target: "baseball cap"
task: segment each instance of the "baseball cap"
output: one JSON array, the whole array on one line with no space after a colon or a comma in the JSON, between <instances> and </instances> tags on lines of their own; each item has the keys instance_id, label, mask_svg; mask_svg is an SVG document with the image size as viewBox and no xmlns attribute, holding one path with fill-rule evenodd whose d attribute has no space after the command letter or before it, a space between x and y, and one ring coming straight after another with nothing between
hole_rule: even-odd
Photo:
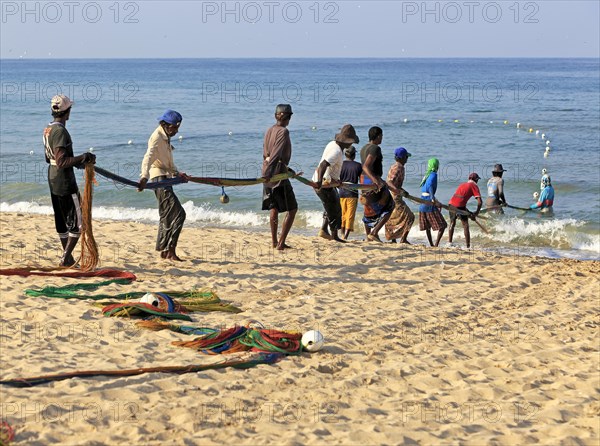
<instances>
[{"instance_id":1,"label":"baseball cap","mask_svg":"<svg viewBox=\"0 0 600 446\"><path fill-rule=\"evenodd\" d=\"M470 180L477 181L481 178L480 177L477 173L474 172L470 174L469 175L468 179Z\"/></svg>"},{"instance_id":2,"label":"baseball cap","mask_svg":"<svg viewBox=\"0 0 600 446\"><path fill-rule=\"evenodd\" d=\"M397 158L409 157L412 156L404 147L398 147L400 148L396 148L394 152L394 157Z\"/></svg>"},{"instance_id":3,"label":"baseball cap","mask_svg":"<svg viewBox=\"0 0 600 446\"><path fill-rule=\"evenodd\" d=\"M74 103L67 96L63 95L55 95L51 100L51 107L52 111L57 112L63 112L69 109Z\"/></svg>"},{"instance_id":4,"label":"baseball cap","mask_svg":"<svg viewBox=\"0 0 600 446\"><path fill-rule=\"evenodd\" d=\"M291 105L287 104L278 104L276 107L275 113L284 113L293 114Z\"/></svg>"},{"instance_id":5,"label":"baseball cap","mask_svg":"<svg viewBox=\"0 0 600 446\"><path fill-rule=\"evenodd\" d=\"M169 124L174 125L178 125L182 122L182 118L181 114L173 110L169 109L168 109L163 113L164 114L156 119L159 121L164 121Z\"/></svg>"}]
</instances>

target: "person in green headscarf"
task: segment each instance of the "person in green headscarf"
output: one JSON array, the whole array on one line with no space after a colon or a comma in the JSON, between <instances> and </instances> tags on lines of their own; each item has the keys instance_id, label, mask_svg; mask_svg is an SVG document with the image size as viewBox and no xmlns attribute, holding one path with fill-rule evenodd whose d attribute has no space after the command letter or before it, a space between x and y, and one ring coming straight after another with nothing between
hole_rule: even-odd
<instances>
[{"instance_id":1,"label":"person in green headscarf","mask_svg":"<svg viewBox=\"0 0 600 446\"><path fill-rule=\"evenodd\" d=\"M438 247L447 226L447 223L440 211L441 203L434 197L437 189L437 172L439 168L439 161L436 157L428 160L427 171L421 182L421 198L432 203L431 205L421 204L419 208L419 227L421 231L426 231L426 233L430 246ZM434 246L431 231L432 229L439 232Z\"/></svg>"}]
</instances>

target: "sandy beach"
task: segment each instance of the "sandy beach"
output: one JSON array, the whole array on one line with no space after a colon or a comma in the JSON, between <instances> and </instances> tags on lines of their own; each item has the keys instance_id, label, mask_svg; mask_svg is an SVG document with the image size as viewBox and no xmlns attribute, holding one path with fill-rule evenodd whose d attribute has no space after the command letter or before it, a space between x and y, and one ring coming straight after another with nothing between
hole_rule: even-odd
<instances>
[{"instance_id":1,"label":"sandy beach","mask_svg":"<svg viewBox=\"0 0 600 446\"><path fill-rule=\"evenodd\" d=\"M225 369L178 375L155 373L123 378L76 378L28 388L0 387L2 418L16 430L16 445L156 445L235 444L252 445L507 444L598 445L599 440L599 262L532 258L472 250L366 243L353 233L353 242L343 245L312 237L299 236L293 230L287 242L296 249L278 252L271 249L268 232L184 227L178 250L182 263L160 260L154 249L156 226L132 222L94 221L94 233L100 249L101 266L133 272L139 279L129 285L111 285L96 292L113 293L210 288L225 302L243 308L243 313L192 313L194 325L223 328L258 320L268 328L303 331L319 329L327 340L321 352L285 358L281 362L243 370ZM210 363L222 359L171 345L172 341L191 338L171 331L140 330L128 319L105 318L92 301L27 297L23 290L49 284L58 286L103 280L36 277L1 276L1 379L80 370L113 369ZM51 216L2 213L0 267L54 266L61 255Z\"/></svg>"}]
</instances>

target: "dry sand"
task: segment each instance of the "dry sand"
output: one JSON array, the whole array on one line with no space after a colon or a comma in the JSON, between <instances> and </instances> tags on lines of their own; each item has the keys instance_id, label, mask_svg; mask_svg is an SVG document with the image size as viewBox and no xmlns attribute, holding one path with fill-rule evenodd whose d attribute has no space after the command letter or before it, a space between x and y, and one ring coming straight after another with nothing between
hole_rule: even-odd
<instances>
[{"instance_id":1,"label":"dry sand","mask_svg":"<svg viewBox=\"0 0 600 446\"><path fill-rule=\"evenodd\" d=\"M101 251L102 266L132 271L139 279L131 285L109 286L102 292L153 291L211 287L225 301L243 308L243 313L194 313L193 320L200 326L225 327L256 320L271 328L304 331L318 328L326 338L324 350L245 370L226 369L181 375L149 374L125 378L72 379L23 389L0 387L2 418L16 429L15 444L32 445L65 444L153 445L234 444L352 444L466 444L599 444L599 263L499 255L486 252L385 245L356 241L343 245L293 233L287 241L297 249L279 253L269 248L269 233L184 227L178 252L186 263L159 260L153 249L157 227L140 223L95 221L94 232ZM1 277L1 378L13 378L69 371L209 363L219 358L172 346L169 342L190 337L172 332L139 331L129 320L104 318L99 308L86 301L25 297L25 288L95 281L99 279ZM1 214L1 268L55 265L60 254L51 216Z\"/></svg>"}]
</instances>

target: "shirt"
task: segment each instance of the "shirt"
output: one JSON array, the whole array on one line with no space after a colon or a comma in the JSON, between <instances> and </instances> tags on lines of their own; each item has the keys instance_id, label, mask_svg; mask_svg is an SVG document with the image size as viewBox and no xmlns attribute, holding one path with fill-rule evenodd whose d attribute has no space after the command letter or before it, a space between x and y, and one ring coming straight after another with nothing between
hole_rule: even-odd
<instances>
[{"instance_id":1,"label":"shirt","mask_svg":"<svg viewBox=\"0 0 600 446\"><path fill-rule=\"evenodd\" d=\"M264 137L263 152L262 176L269 178L278 174L287 172L287 167L290 161L292 152L292 146L288 129L280 125L276 124L267 130ZM274 187L279 186L278 182Z\"/></svg>"},{"instance_id":2,"label":"shirt","mask_svg":"<svg viewBox=\"0 0 600 446\"><path fill-rule=\"evenodd\" d=\"M487 187L487 197L492 199L498 200L500 195L503 193L503 189L504 181L501 177L493 177L488 180Z\"/></svg>"},{"instance_id":3,"label":"shirt","mask_svg":"<svg viewBox=\"0 0 600 446\"><path fill-rule=\"evenodd\" d=\"M541 193L538 199L537 203L530 206L531 209L535 209L539 208L543 209L548 208L553 206L554 196L554 188L550 185L544 188Z\"/></svg>"},{"instance_id":4,"label":"shirt","mask_svg":"<svg viewBox=\"0 0 600 446\"><path fill-rule=\"evenodd\" d=\"M373 174L379 177L383 176L383 157L380 146L371 143L367 143L360 151L361 161L363 167L369 154L371 154L375 159L375 160L371 167L371 170Z\"/></svg>"},{"instance_id":5,"label":"shirt","mask_svg":"<svg viewBox=\"0 0 600 446\"><path fill-rule=\"evenodd\" d=\"M73 167L59 168L56 164L56 157L59 156L58 151L62 151L62 156L69 157L73 157L73 149L72 140L69 133L62 123L52 122L44 129L43 138L45 149L45 156L46 162L50 164L48 168L48 181L51 193L62 196L76 193L78 189Z\"/></svg>"},{"instance_id":6,"label":"shirt","mask_svg":"<svg viewBox=\"0 0 600 446\"><path fill-rule=\"evenodd\" d=\"M323 161L326 161L329 165L326 169L323 176L323 181L325 182L340 181L340 175L343 162L343 156L341 147L337 143L336 141L330 141L325 148L319 164ZM318 174L316 170L312 178L314 182L318 181Z\"/></svg>"},{"instance_id":7,"label":"shirt","mask_svg":"<svg viewBox=\"0 0 600 446\"><path fill-rule=\"evenodd\" d=\"M170 143L170 139L166 134L163 128L160 125L152 134L148 141L148 148L142 162L140 178L150 179L161 176L165 176L168 178L172 178L176 176L178 172L173 160L172 152L174 149Z\"/></svg>"},{"instance_id":8,"label":"shirt","mask_svg":"<svg viewBox=\"0 0 600 446\"><path fill-rule=\"evenodd\" d=\"M481 194L479 189L476 183L470 180L469 182L463 183L459 186L449 202L450 205L461 208L466 206L468 201L471 197L480 198Z\"/></svg>"},{"instance_id":9,"label":"shirt","mask_svg":"<svg viewBox=\"0 0 600 446\"><path fill-rule=\"evenodd\" d=\"M362 165L354 160L349 160L347 159L343 161L340 176L341 181L355 184L359 183L360 176L362 173ZM358 191L353 191L341 188L340 187L339 192L340 198L358 198Z\"/></svg>"},{"instance_id":10,"label":"shirt","mask_svg":"<svg viewBox=\"0 0 600 446\"><path fill-rule=\"evenodd\" d=\"M421 198L424 200L431 201L433 202L435 198L435 194L437 190L437 172L431 172L425 182L421 188ZM421 204L419 207L419 212L434 212L434 206L432 205Z\"/></svg>"},{"instance_id":11,"label":"shirt","mask_svg":"<svg viewBox=\"0 0 600 446\"><path fill-rule=\"evenodd\" d=\"M400 164L401 163L395 162L391 167L388 173L387 182L391 184L398 189L402 188L405 177L405 169L404 165Z\"/></svg>"}]
</instances>

